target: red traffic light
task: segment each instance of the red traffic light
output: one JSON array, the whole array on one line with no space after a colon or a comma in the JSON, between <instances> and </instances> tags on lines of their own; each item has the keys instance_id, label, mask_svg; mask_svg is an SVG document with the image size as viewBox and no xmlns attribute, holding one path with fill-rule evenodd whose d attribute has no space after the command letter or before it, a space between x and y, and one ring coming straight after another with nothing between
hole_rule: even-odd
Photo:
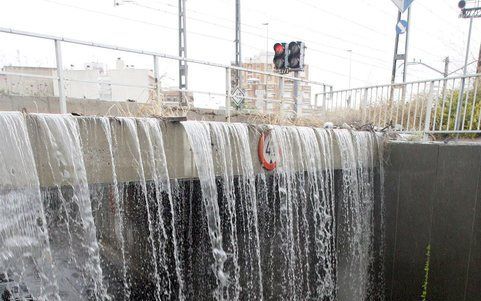
<instances>
[{"instance_id":1,"label":"red traffic light","mask_svg":"<svg viewBox=\"0 0 481 301\"><path fill-rule=\"evenodd\" d=\"M284 46L280 43L276 43L274 46L275 55L276 54L282 54L285 50Z\"/></svg>"}]
</instances>

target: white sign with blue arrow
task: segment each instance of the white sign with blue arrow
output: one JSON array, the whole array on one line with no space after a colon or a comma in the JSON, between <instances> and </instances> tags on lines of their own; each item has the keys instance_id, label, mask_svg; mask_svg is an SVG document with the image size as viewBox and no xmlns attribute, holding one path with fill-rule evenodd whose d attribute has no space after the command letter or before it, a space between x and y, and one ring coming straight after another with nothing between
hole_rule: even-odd
<instances>
[{"instance_id":1,"label":"white sign with blue arrow","mask_svg":"<svg viewBox=\"0 0 481 301\"><path fill-rule=\"evenodd\" d=\"M398 8L401 12L405 12L410 6L414 0L392 0L394 3Z\"/></svg>"},{"instance_id":2,"label":"white sign with blue arrow","mask_svg":"<svg viewBox=\"0 0 481 301\"><path fill-rule=\"evenodd\" d=\"M396 27L396 30L397 34L402 34L406 33L406 32L408 28L408 22L405 20L401 20L397 23Z\"/></svg>"}]
</instances>

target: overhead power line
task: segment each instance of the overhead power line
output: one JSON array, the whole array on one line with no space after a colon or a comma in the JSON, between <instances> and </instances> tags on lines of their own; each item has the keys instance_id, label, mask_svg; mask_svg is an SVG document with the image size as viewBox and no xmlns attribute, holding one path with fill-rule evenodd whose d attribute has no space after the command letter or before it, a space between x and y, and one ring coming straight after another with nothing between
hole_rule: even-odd
<instances>
[{"instance_id":1,"label":"overhead power line","mask_svg":"<svg viewBox=\"0 0 481 301\"><path fill-rule=\"evenodd\" d=\"M310 44L309 48L315 52L320 53L331 56L340 58L346 61L346 58L337 54L328 52L312 46L310 45L318 45L322 47L326 47L338 50L344 51L344 48L331 46L307 39L302 39L299 37L290 36L294 40L302 40ZM219 27L225 28L230 30L234 30L234 27L214 22L208 21L201 19L193 17L189 17L189 19ZM157 11L165 13L174 15L175 13L147 5L139 4L137 0L137 2L133 2L133 4L140 7ZM361 54L356 55L367 58L371 60L377 61L384 64L384 63L389 64L388 60L383 60L376 57ZM245 30L241 31L245 34L263 39L266 37L264 35ZM373 66L379 68L385 68L385 67L369 63L365 61L357 61L358 63L366 65ZM275 40L279 40L281 37L270 37ZM284 34L283 39L290 37ZM245 25L245 22L240 24ZM279 33L274 31L274 33L281 34Z\"/></svg>"}]
</instances>

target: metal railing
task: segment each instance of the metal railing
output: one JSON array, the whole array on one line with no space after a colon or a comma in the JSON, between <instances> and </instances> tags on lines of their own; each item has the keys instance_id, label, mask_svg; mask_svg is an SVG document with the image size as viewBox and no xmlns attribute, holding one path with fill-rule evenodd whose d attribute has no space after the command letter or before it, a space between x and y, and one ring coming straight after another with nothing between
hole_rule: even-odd
<instances>
[{"instance_id":1,"label":"metal railing","mask_svg":"<svg viewBox=\"0 0 481 301\"><path fill-rule=\"evenodd\" d=\"M97 43L49 35L40 34L7 28L0 27L0 33L4 33L41 39L53 41L55 48L56 70L56 74L52 76L24 73L17 73L0 71L0 75L13 75L23 77L42 78L54 80L58 86L58 95L60 106L60 112L67 113L66 101L67 97L66 88L68 82L74 82L106 85L111 86L118 86L142 88L148 91L153 91L157 102L162 103L162 93L159 81L160 76L159 59L165 59L177 61L183 61L192 64L208 66L216 68L223 69L225 73L225 92L221 93L213 91L185 90L179 90L179 93L196 93L211 96L216 96L225 97L225 109L227 121L230 119L234 86L232 88L232 75L233 71L245 74L254 74L268 78L278 78L279 82L279 91L272 97L267 93L262 97L255 97L247 95L243 100L262 101L266 105L249 109L251 110L264 112L263 107L266 108L270 105L275 104L282 104L277 107L281 112L285 107L284 103L290 106L288 110L293 112L296 116L300 116L300 96L293 94L285 98L284 88L284 81L297 82L311 87L315 86L324 91L332 90L332 86L317 81L313 81L281 74L229 65L181 57L153 51L149 51L117 46ZM148 56L152 57L154 81L154 85L132 85L121 83L85 80L70 78L65 74L63 65L62 46L65 43L86 46L104 49ZM320 106L314 104L307 106L315 109ZM267 91L267 79L266 81L266 93ZM224 85L224 83L219 83L219 85ZM264 110L271 113L272 111ZM311 98L309 95L309 103Z\"/></svg>"},{"instance_id":2,"label":"metal railing","mask_svg":"<svg viewBox=\"0 0 481 301\"><path fill-rule=\"evenodd\" d=\"M388 127L393 130L408 133L442 133L446 134L465 133L481 134L481 93L478 89L481 83L481 74L470 75L396 84L382 85L335 91L317 94L316 98L321 99L323 110L323 119L335 122L346 122L361 125L371 125L378 128Z\"/></svg>"}]
</instances>

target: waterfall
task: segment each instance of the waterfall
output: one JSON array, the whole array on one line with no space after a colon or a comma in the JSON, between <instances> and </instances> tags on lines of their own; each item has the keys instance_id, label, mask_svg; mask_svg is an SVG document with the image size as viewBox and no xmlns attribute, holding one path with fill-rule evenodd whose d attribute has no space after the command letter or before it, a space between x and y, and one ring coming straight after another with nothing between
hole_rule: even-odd
<instances>
[{"instance_id":1,"label":"waterfall","mask_svg":"<svg viewBox=\"0 0 481 301\"><path fill-rule=\"evenodd\" d=\"M184 300L184 283L180 263L176 229L176 216L173 201L169 176L167 166L167 162L164 150L164 145L161 128L158 120L152 119L139 119L138 122L142 131L143 136L147 144L144 148L145 158L144 162L145 166L148 170L153 181L157 211L158 225L161 229L159 247L163 250L159 253L163 256L160 260L163 266L168 267L169 261L173 256L173 261L170 265L175 266L175 283L169 283L171 291L167 293L167 297L172 298L174 294L178 300ZM170 223L164 222L164 212L166 206L170 213ZM169 257L168 250L168 244L171 244L172 253ZM174 284L178 287L177 292L174 293ZM167 272L169 268L164 268Z\"/></svg>"},{"instance_id":2,"label":"waterfall","mask_svg":"<svg viewBox=\"0 0 481 301\"><path fill-rule=\"evenodd\" d=\"M34 159L24 117L19 113L1 113L0 118L0 128L2 140L0 147L0 268L0 282L14 281L19 284L21 289L27 284L31 293L43 300L60 300L53 265L46 219L43 209L39 183Z\"/></svg>"},{"instance_id":3,"label":"waterfall","mask_svg":"<svg viewBox=\"0 0 481 301\"><path fill-rule=\"evenodd\" d=\"M210 129L208 123L190 122L182 122L187 133L194 156L202 190L202 200L204 205L213 257L212 269L214 273L217 286L214 297L218 300L225 300L226 295L229 295L228 289L229 277L224 270L224 265L227 259L227 255L223 247L223 240L219 207L217 199L218 197L215 176L212 149L212 145Z\"/></svg>"},{"instance_id":4,"label":"waterfall","mask_svg":"<svg viewBox=\"0 0 481 301\"><path fill-rule=\"evenodd\" d=\"M125 213L121 190L122 186L118 181L116 167L116 161L114 157L114 146L109 118L83 117L78 119L82 141L82 148L85 160L90 162L91 170L87 170L94 217L100 246L100 254L103 261L103 266L112 266L112 268L104 270L104 276L107 281L108 292L116 300L130 300L131 280L129 276L129 267L130 261L126 252L124 227L125 223ZM116 260L119 264L120 273L115 272ZM99 156L99 148L105 149L104 156ZM109 178L101 178L101 174L108 175ZM105 164L111 168L105 170ZM119 255L115 252L120 249Z\"/></svg>"},{"instance_id":5,"label":"waterfall","mask_svg":"<svg viewBox=\"0 0 481 301\"><path fill-rule=\"evenodd\" d=\"M269 299L295 300L318 299L322 300L333 299L335 295L335 266L336 262L334 254L334 209L332 139L330 132L308 128L286 127L273 127L272 132L274 144L273 150L278 152L282 159L279 166L274 174L272 188L276 189L272 194L273 203L268 207L274 209L274 217L270 225L272 232L270 236L276 239L270 243L268 259L270 270L270 290L267 295Z\"/></svg>"},{"instance_id":6,"label":"waterfall","mask_svg":"<svg viewBox=\"0 0 481 301\"><path fill-rule=\"evenodd\" d=\"M250 150L247 125L241 124L210 123L212 131L212 142L214 150L214 160L217 164L219 172L222 176L223 190L221 204L226 204L227 210L226 214L230 228L230 235L224 235L225 244L230 239L230 244L228 253L232 255L233 270L231 273L233 281L234 293L227 297L228 301L241 299L258 300L262 299L263 289L258 222L256 189L252 158ZM242 229L241 233L237 234L238 228Z\"/></svg>"},{"instance_id":7,"label":"waterfall","mask_svg":"<svg viewBox=\"0 0 481 301\"><path fill-rule=\"evenodd\" d=\"M373 246L374 242L374 194L374 169L369 167L375 164L375 153L377 141L375 135L368 133L352 133L346 130L339 130L335 132L341 157L341 168L342 174L340 196L338 232L340 233L337 243L339 247L338 258L342 259L339 265L339 287L344 288L340 291L340 300L351 300L355 298L364 300L368 297L367 293L371 291L374 284L370 282L369 272L374 264Z\"/></svg>"},{"instance_id":8,"label":"waterfall","mask_svg":"<svg viewBox=\"0 0 481 301\"><path fill-rule=\"evenodd\" d=\"M383 256L384 226L382 141L375 133L288 126L260 126L232 123L186 121L181 123L165 122L151 118L76 117L67 115L0 113L0 129L4 137L0 152L0 299L5 281L22 287L39 300L325 300L384 300ZM270 150L274 155L277 167L271 171L264 170L256 157L260 132L271 137Z\"/></svg>"},{"instance_id":9,"label":"waterfall","mask_svg":"<svg viewBox=\"0 0 481 301\"><path fill-rule=\"evenodd\" d=\"M99 246L96 235L96 229L93 217L85 167L81 147L80 135L77 120L71 116L57 115L30 115L29 121L34 124L36 141L32 145L36 155L37 166L41 168L50 188L43 192L43 198L58 282L62 294L72 299L79 299L92 298L98 300L107 298L102 279L102 270L100 266Z\"/></svg>"}]
</instances>

